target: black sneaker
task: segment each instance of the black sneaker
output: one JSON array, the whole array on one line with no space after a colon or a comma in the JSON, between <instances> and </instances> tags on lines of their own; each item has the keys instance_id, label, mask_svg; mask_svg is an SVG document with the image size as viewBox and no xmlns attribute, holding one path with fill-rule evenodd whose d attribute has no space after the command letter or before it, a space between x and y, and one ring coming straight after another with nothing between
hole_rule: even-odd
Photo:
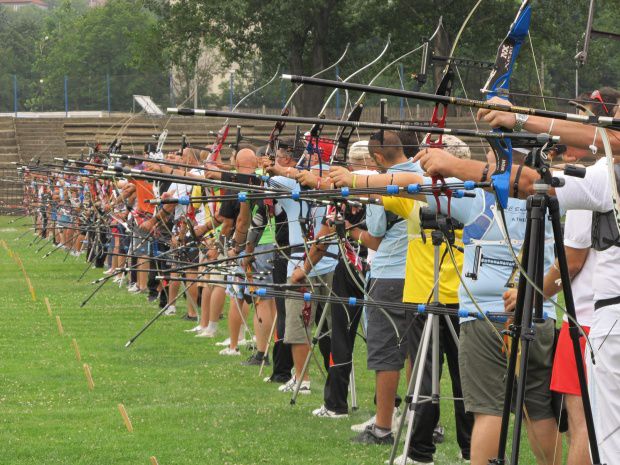
<instances>
[{"instance_id":1,"label":"black sneaker","mask_svg":"<svg viewBox=\"0 0 620 465\"><path fill-rule=\"evenodd\" d=\"M394 437L392 432L382 437L377 436L374 431L374 425L368 425L364 431L351 439L352 442L357 443L369 445L394 445Z\"/></svg>"},{"instance_id":2,"label":"black sneaker","mask_svg":"<svg viewBox=\"0 0 620 465\"><path fill-rule=\"evenodd\" d=\"M183 320L190 321L194 321L194 323L197 319L197 316L190 316L190 315L186 313L182 318Z\"/></svg>"},{"instance_id":3,"label":"black sneaker","mask_svg":"<svg viewBox=\"0 0 620 465\"><path fill-rule=\"evenodd\" d=\"M153 302L159 299L159 295L158 294L154 294L150 293L147 298L148 302Z\"/></svg>"},{"instance_id":4,"label":"black sneaker","mask_svg":"<svg viewBox=\"0 0 620 465\"><path fill-rule=\"evenodd\" d=\"M445 432L444 428L440 425L438 425L434 428L433 435L433 443L436 444L440 444L444 442L445 438Z\"/></svg>"},{"instance_id":5,"label":"black sneaker","mask_svg":"<svg viewBox=\"0 0 620 465\"><path fill-rule=\"evenodd\" d=\"M254 354L253 353L246 361L242 362L241 361L241 365L246 366L261 366L263 363L263 359L259 358ZM268 356L264 356L264 364L265 366L269 366L270 364Z\"/></svg>"}]
</instances>

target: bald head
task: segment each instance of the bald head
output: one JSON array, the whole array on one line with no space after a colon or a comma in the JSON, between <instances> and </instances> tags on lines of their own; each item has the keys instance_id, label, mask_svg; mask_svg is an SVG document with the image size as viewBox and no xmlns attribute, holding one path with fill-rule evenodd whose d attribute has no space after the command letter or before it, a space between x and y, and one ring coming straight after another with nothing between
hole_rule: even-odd
<instances>
[{"instance_id":1,"label":"bald head","mask_svg":"<svg viewBox=\"0 0 620 465\"><path fill-rule=\"evenodd\" d=\"M253 150L245 148L238 151L235 157L235 164L236 168L239 173L248 174L253 174L258 166L258 160Z\"/></svg>"}]
</instances>

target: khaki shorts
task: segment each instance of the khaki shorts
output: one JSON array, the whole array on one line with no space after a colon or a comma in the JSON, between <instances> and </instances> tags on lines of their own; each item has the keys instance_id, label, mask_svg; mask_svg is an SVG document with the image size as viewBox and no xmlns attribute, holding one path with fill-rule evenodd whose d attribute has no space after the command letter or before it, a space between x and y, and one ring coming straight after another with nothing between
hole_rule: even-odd
<instances>
[{"instance_id":1,"label":"khaki shorts","mask_svg":"<svg viewBox=\"0 0 620 465\"><path fill-rule=\"evenodd\" d=\"M508 362L497 333L490 327L488 321L477 320L464 322L460 325L459 366L465 407L468 412L497 416L502 416ZM526 415L532 420L542 420L554 417L550 384L552 368L555 320L547 319L544 323L536 324L536 334L533 342L530 346L525 394ZM504 323L492 323L500 333L504 328Z\"/></svg>"},{"instance_id":2,"label":"khaki shorts","mask_svg":"<svg viewBox=\"0 0 620 465\"><path fill-rule=\"evenodd\" d=\"M311 301L311 313L309 325L305 326L302 317L302 312L306 301L299 299L285 299L286 314L284 343L289 344L308 344L312 339L311 331L315 317L317 308L317 301ZM312 285L316 285L325 283L327 287L323 286L314 288L313 295L329 296L333 277L333 272L331 272L317 277L307 278ZM330 312L329 304L321 304L324 312ZM329 327L331 324L331 318L329 314L325 317ZM307 287L311 290L311 284Z\"/></svg>"}]
</instances>

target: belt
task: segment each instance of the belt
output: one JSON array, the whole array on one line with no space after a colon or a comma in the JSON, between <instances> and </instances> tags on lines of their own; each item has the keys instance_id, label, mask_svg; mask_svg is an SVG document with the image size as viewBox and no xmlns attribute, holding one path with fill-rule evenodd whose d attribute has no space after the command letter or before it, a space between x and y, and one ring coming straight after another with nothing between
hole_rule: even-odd
<instances>
[{"instance_id":1,"label":"belt","mask_svg":"<svg viewBox=\"0 0 620 465\"><path fill-rule=\"evenodd\" d=\"M620 304L620 296L616 296L618 297L609 298L607 299L597 300L594 305L595 311L601 309L601 308L613 305Z\"/></svg>"}]
</instances>

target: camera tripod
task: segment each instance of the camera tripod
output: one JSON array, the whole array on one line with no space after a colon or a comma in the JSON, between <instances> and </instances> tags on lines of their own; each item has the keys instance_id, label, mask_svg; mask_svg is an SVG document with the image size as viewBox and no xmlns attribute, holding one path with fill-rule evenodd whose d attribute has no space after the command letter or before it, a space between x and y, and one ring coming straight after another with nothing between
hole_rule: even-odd
<instances>
[{"instance_id":1,"label":"camera tripod","mask_svg":"<svg viewBox=\"0 0 620 465\"><path fill-rule=\"evenodd\" d=\"M544 258L545 226L546 216L550 217L564 295L566 310L569 321L569 328L581 391L585 418L593 465L601 465L597 444L584 366L579 339L580 333L576 321L575 309L563 239L560 210L557 198L549 195L550 187L559 188L564 184L563 179L553 177L543 149L535 148L531 153L529 164L539 172L541 178L534 183L535 193L527 198L527 214L525 238L522 248L523 270L527 276L520 275L514 319L507 332L511 340L511 350L508 366L500 436L497 458L488 460L491 465L505 465L508 434L513 397L515 402L512 446L510 460L510 465L518 465L520 444L523 419L528 360L531 345L536 336L536 328L534 324L542 321L543 296L534 288L542 289L544 274ZM581 177L585 175L585 170L568 165L564 171L566 175ZM517 380L516 371L518 364L519 375ZM520 360L518 347L520 342Z\"/></svg>"},{"instance_id":2,"label":"camera tripod","mask_svg":"<svg viewBox=\"0 0 620 465\"><path fill-rule=\"evenodd\" d=\"M416 408L419 404L430 402L437 405L440 401L440 369L441 365L440 352L440 319L445 318L444 323L458 348L459 337L453 325L449 315L440 315L429 312L425 321L413 367L408 383L407 392L405 399L406 405L400 418L398 428L389 461L390 465L394 463L401 436L406 422L407 426L404 448L404 457L408 454L416 413ZM446 247L454 247L455 229L462 229L463 225L452 218L427 212L423 208L420 215L422 229L432 229L431 238L434 249L434 271L433 306L442 306L439 302L439 277L441 262L441 247L445 240ZM429 349L431 352L431 395L425 395L421 394ZM452 398L452 400L462 400L462 398Z\"/></svg>"}]
</instances>

